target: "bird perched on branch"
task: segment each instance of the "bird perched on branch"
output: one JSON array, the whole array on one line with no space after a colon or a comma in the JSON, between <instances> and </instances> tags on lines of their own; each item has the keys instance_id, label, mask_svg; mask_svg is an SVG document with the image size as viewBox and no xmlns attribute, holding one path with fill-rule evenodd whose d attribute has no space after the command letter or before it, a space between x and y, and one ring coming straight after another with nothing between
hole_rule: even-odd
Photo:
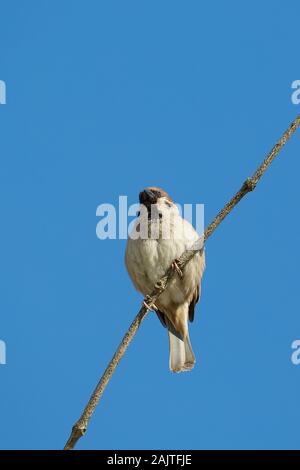
<instances>
[{"instance_id":1,"label":"bird perched on branch","mask_svg":"<svg viewBox=\"0 0 300 470\"><path fill-rule=\"evenodd\" d=\"M195 305L199 300L200 294L200 283L205 266L204 251L198 252L181 271L178 259L186 249L190 249L199 236L190 223L181 217L178 208L168 194L160 188L154 187L145 188L139 195L140 211L128 239L125 257L125 261L128 272L135 287L146 297L152 293L155 284L165 273L171 265L176 271L166 289L158 298L155 306L144 306L154 309L162 323L168 329L170 352L170 369L175 372L188 371L192 369L195 363L195 358L190 342L188 328L188 320L193 321Z\"/></svg>"}]
</instances>

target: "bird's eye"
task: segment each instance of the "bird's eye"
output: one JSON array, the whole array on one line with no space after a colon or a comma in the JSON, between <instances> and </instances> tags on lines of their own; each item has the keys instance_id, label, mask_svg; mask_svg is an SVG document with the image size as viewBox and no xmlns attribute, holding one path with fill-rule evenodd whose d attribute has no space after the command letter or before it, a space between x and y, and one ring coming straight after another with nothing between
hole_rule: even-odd
<instances>
[{"instance_id":1,"label":"bird's eye","mask_svg":"<svg viewBox=\"0 0 300 470\"><path fill-rule=\"evenodd\" d=\"M159 213L159 219L162 219L163 216L162 213Z\"/></svg>"},{"instance_id":2,"label":"bird's eye","mask_svg":"<svg viewBox=\"0 0 300 470\"><path fill-rule=\"evenodd\" d=\"M138 211L136 215L137 215L138 218L140 215L140 211Z\"/></svg>"}]
</instances>

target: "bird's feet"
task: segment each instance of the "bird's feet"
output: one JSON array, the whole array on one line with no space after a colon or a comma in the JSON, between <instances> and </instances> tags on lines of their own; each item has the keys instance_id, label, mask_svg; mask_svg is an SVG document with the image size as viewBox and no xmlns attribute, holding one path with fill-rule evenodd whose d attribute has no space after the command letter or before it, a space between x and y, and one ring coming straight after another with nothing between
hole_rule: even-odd
<instances>
[{"instance_id":1,"label":"bird's feet","mask_svg":"<svg viewBox=\"0 0 300 470\"><path fill-rule=\"evenodd\" d=\"M172 265L171 266L174 271L176 271L180 278L184 277L183 276L183 273L179 266L180 262L179 264L179 259L176 258L172 263Z\"/></svg>"},{"instance_id":2,"label":"bird's feet","mask_svg":"<svg viewBox=\"0 0 300 470\"><path fill-rule=\"evenodd\" d=\"M158 309L155 304L152 303L151 298L149 295L146 295L145 300L143 302L144 307L148 310L158 311Z\"/></svg>"}]
</instances>

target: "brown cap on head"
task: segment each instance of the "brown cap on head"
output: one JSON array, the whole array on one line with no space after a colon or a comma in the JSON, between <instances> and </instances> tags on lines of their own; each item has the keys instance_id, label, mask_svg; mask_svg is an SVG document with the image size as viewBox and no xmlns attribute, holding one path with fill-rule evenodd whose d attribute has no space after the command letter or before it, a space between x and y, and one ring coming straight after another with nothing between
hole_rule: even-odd
<instances>
[{"instance_id":1,"label":"brown cap on head","mask_svg":"<svg viewBox=\"0 0 300 470\"><path fill-rule=\"evenodd\" d=\"M147 205L156 204L157 200L162 197L164 197L170 201L170 202L174 202L173 201L167 193L162 189L158 187L148 187L144 189L144 190L140 192L139 197L139 202L147 206Z\"/></svg>"}]
</instances>

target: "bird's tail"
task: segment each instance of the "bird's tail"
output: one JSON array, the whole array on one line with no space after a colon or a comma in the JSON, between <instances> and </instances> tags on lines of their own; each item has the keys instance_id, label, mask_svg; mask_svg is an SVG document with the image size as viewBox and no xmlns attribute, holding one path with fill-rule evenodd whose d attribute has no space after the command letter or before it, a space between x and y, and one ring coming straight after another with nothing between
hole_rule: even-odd
<instances>
[{"instance_id":1,"label":"bird's tail","mask_svg":"<svg viewBox=\"0 0 300 470\"><path fill-rule=\"evenodd\" d=\"M175 329L171 322L166 318L167 327L168 329L169 339L170 357L169 362L170 370L174 372L180 372L189 371L194 368L195 361L196 363L188 333L184 341L180 336Z\"/></svg>"}]
</instances>

